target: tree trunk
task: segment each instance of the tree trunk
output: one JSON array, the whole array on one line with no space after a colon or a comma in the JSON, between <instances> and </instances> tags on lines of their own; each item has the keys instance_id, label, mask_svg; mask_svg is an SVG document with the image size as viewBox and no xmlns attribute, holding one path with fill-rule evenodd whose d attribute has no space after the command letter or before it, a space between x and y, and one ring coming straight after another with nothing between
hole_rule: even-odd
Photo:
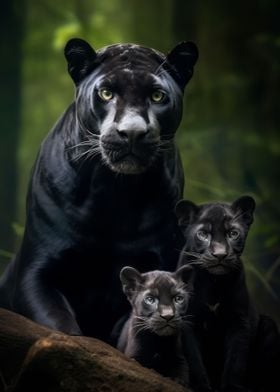
<instances>
[{"instance_id":1,"label":"tree trunk","mask_svg":"<svg viewBox=\"0 0 280 392\"><path fill-rule=\"evenodd\" d=\"M21 70L22 58L21 45L23 33L24 10L24 1L11 0L7 1L2 0L0 4L0 41L1 64L0 81L0 114L1 118L0 139L0 249L9 251L13 250L13 237L12 224L15 219L16 213L17 165L17 159L18 137L20 126L21 86ZM0 272L4 261L0 253Z\"/></svg>"},{"instance_id":2,"label":"tree trunk","mask_svg":"<svg viewBox=\"0 0 280 392\"><path fill-rule=\"evenodd\" d=\"M128 358L112 347L96 339L91 338L66 335L41 326L19 315L0 308L0 392L18 392L22 391L35 392L95 392L99 391L130 392L189 392L186 389L167 378L162 377L154 371L142 367L134 360Z\"/></svg>"}]
</instances>

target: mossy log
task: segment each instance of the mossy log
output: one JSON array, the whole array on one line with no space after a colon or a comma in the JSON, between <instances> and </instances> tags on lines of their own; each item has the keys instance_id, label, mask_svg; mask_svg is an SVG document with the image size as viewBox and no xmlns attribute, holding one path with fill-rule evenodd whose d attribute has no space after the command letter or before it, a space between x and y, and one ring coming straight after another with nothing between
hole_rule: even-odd
<instances>
[{"instance_id":1,"label":"mossy log","mask_svg":"<svg viewBox=\"0 0 280 392\"><path fill-rule=\"evenodd\" d=\"M79 336L70 336L41 326L17 314L0 308L0 392L16 392L20 391L37 392L92 392L100 391L105 392L109 391L136 392L182 392L187 390L169 379L161 376L154 371L143 367L134 360L128 358L112 347L97 339Z\"/></svg>"}]
</instances>

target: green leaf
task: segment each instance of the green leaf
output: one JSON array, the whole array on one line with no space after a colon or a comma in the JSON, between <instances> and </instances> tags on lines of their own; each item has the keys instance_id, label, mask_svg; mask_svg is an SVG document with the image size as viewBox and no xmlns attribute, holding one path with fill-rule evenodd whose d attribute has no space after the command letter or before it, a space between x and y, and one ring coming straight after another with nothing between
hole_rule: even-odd
<instances>
[{"instance_id":1,"label":"green leaf","mask_svg":"<svg viewBox=\"0 0 280 392\"><path fill-rule=\"evenodd\" d=\"M23 237L24 231L24 226L21 225L15 222L12 223L12 228L17 236L21 238Z\"/></svg>"},{"instance_id":2,"label":"green leaf","mask_svg":"<svg viewBox=\"0 0 280 392\"><path fill-rule=\"evenodd\" d=\"M12 259L15 255L12 253L8 251L1 249L0 250L0 256L10 259Z\"/></svg>"}]
</instances>

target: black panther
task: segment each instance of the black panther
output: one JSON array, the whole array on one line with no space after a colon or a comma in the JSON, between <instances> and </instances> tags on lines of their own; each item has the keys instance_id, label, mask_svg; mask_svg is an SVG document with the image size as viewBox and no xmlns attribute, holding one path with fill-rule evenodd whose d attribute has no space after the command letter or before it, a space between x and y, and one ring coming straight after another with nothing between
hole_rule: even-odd
<instances>
[{"instance_id":1,"label":"black panther","mask_svg":"<svg viewBox=\"0 0 280 392\"><path fill-rule=\"evenodd\" d=\"M162 271L151 271L141 274L135 269L128 266L123 268L120 273L123 290L132 307L131 313L129 318L123 327L118 341L117 348L128 356L135 359L144 366L155 370L165 376L170 378L187 387L189 383L189 368L183 348L184 342L185 326L188 322L187 311L190 294L188 286L192 272L192 268L186 265L174 272Z\"/></svg>"},{"instance_id":2,"label":"black panther","mask_svg":"<svg viewBox=\"0 0 280 392\"><path fill-rule=\"evenodd\" d=\"M255 200L249 196L242 196L230 204L220 202L197 205L187 200L180 201L175 208L179 221L184 233L186 242L181 254L178 266L186 265L193 266L195 273L193 279L193 292L187 312L192 315L193 328L188 332L187 339L193 356L189 363L194 366L190 373L192 383L200 386L197 390L210 390L210 386L220 391L227 392L239 391L270 392L279 391L280 351L280 336L274 321L267 316L259 315L254 303L250 297L246 283L244 267L241 257L246 242L246 238L253 220L253 215L255 208ZM195 342L192 346L191 338Z\"/></svg>"},{"instance_id":3,"label":"black panther","mask_svg":"<svg viewBox=\"0 0 280 392\"><path fill-rule=\"evenodd\" d=\"M183 191L183 173L178 152L173 138L182 118L182 102L184 89L191 76L198 57L198 51L194 43L188 42L180 43L166 56L156 50L133 44L116 44L96 51L86 42L77 38L69 41L64 49L69 72L76 85L75 101L69 107L43 142L32 172L27 199L27 211L25 232L20 250L3 275L0 286L0 306L19 313L45 326L71 334L82 334L108 340L114 322L130 308L123 296L119 282L119 273L122 267L128 264L142 272L155 269L174 270L183 239L177 224L174 208Z\"/></svg>"}]
</instances>

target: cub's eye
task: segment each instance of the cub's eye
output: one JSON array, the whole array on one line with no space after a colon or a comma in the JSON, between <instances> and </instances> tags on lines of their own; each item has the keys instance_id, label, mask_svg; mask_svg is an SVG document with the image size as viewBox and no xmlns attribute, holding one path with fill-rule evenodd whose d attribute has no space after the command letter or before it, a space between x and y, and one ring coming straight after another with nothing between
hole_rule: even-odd
<instances>
[{"instance_id":1,"label":"cub's eye","mask_svg":"<svg viewBox=\"0 0 280 392\"><path fill-rule=\"evenodd\" d=\"M210 238L210 234L204 230L199 230L196 234L198 239L201 241L205 241L205 242L209 240Z\"/></svg>"},{"instance_id":2,"label":"cub's eye","mask_svg":"<svg viewBox=\"0 0 280 392\"><path fill-rule=\"evenodd\" d=\"M151 295L147 295L144 299L144 302L149 305L151 305L155 304L156 300L156 298Z\"/></svg>"},{"instance_id":3,"label":"cub's eye","mask_svg":"<svg viewBox=\"0 0 280 392\"><path fill-rule=\"evenodd\" d=\"M165 97L165 93L163 91L159 90L155 90L151 95L151 100L155 103L161 103Z\"/></svg>"},{"instance_id":4,"label":"cub's eye","mask_svg":"<svg viewBox=\"0 0 280 392\"><path fill-rule=\"evenodd\" d=\"M234 229L230 230L228 233L228 237L233 240L236 240L238 238L240 234L238 230Z\"/></svg>"},{"instance_id":5,"label":"cub's eye","mask_svg":"<svg viewBox=\"0 0 280 392\"><path fill-rule=\"evenodd\" d=\"M175 303L180 304L182 304L184 301L184 296L183 296L179 294L175 296L174 299Z\"/></svg>"},{"instance_id":6,"label":"cub's eye","mask_svg":"<svg viewBox=\"0 0 280 392\"><path fill-rule=\"evenodd\" d=\"M98 90L98 94L100 98L104 101L109 101L114 97L113 92L106 88L102 88Z\"/></svg>"}]
</instances>

